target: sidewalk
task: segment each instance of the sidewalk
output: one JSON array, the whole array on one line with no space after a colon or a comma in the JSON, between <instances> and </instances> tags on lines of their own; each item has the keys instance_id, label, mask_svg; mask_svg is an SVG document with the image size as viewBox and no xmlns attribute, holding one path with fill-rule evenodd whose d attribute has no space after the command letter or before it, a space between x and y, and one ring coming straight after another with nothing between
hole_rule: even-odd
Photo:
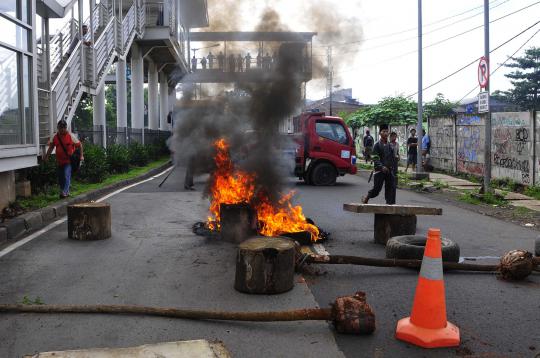
<instances>
[{"instance_id":1,"label":"sidewalk","mask_svg":"<svg viewBox=\"0 0 540 358\"><path fill-rule=\"evenodd\" d=\"M518 193L504 191L499 189L495 189L495 193L503 197L511 205L517 207L521 207L540 212L540 201L528 196ZM439 173L430 173L430 182L439 182L446 185L450 188L458 190L476 190L480 188L481 184ZM399 170L404 173L405 167L400 167Z\"/></svg>"}]
</instances>

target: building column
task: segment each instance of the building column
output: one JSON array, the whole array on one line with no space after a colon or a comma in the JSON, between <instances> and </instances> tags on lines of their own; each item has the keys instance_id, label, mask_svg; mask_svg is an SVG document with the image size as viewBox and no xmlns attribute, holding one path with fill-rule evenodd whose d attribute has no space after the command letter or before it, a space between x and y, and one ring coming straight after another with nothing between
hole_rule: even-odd
<instances>
[{"instance_id":1,"label":"building column","mask_svg":"<svg viewBox=\"0 0 540 358\"><path fill-rule=\"evenodd\" d=\"M117 63L116 74L116 85L117 107L117 128L123 128L127 127L127 95L126 72L126 61L119 58Z\"/></svg>"},{"instance_id":2,"label":"building column","mask_svg":"<svg viewBox=\"0 0 540 358\"><path fill-rule=\"evenodd\" d=\"M155 130L159 128L159 122L158 99L158 77L157 66L153 61L149 61L148 68L148 129Z\"/></svg>"},{"instance_id":3,"label":"building column","mask_svg":"<svg viewBox=\"0 0 540 358\"><path fill-rule=\"evenodd\" d=\"M133 42L131 49L132 53L131 58L131 127L137 129L142 129L144 126L144 70L142 54L141 50L137 44Z\"/></svg>"},{"instance_id":4,"label":"building column","mask_svg":"<svg viewBox=\"0 0 540 358\"><path fill-rule=\"evenodd\" d=\"M93 138L94 144L101 145L106 149L106 122L105 99L105 86L103 86L97 95L93 96L93 123L94 131L101 131L101 137L94 135Z\"/></svg>"},{"instance_id":5,"label":"building column","mask_svg":"<svg viewBox=\"0 0 540 358\"><path fill-rule=\"evenodd\" d=\"M160 115L159 130L167 130L168 128L167 120L167 116L169 112L169 106L168 102L169 98L168 90L167 75L161 71L159 74L159 86L160 108Z\"/></svg>"}]
</instances>

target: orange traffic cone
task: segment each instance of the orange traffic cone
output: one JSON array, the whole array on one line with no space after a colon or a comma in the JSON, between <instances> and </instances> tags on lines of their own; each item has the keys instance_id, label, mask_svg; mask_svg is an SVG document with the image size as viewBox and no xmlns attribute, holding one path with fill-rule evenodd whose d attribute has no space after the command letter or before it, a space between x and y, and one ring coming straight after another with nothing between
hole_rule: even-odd
<instances>
[{"instance_id":1,"label":"orange traffic cone","mask_svg":"<svg viewBox=\"0 0 540 358\"><path fill-rule=\"evenodd\" d=\"M459 328L447 321L445 299L445 291L443 277L440 229L429 229L417 287L414 300L411 316L402 319L397 323L396 338L426 348L449 347L458 346L460 342Z\"/></svg>"}]
</instances>

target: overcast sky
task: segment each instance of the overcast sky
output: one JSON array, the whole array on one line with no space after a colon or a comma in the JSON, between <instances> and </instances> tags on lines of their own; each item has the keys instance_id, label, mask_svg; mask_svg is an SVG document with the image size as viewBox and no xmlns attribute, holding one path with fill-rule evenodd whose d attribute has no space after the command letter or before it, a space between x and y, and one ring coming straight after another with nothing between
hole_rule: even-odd
<instances>
[{"instance_id":1,"label":"overcast sky","mask_svg":"<svg viewBox=\"0 0 540 358\"><path fill-rule=\"evenodd\" d=\"M297 1L278 0L268 1L253 1L243 0L243 18L236 23L238 30L251 30L258 21L259 16L267 6L276 10L285 24L295 31L318 31L306 15L306 8L320 6L320 10L333 14L337 13L344 21L353 22L362 30L361 42L343 44L349 40L332 39L334 59L340 59L335 72L335 83L343 88L352 87L354 97L365 103L373 103L387 96L402 94L409 95L417 92L417 0L352 0L330 1L311 0ZM483 25L483 0L432 0L423 2L424 47L474 28ZM484 31L482 27L468 33L425 49L423 53L424 87L442 78L482 55L484 51ZM540 3L490 24L490 43L492 49L514 36L540 19ZM430 101L439 91L452 100L459 100L477 84L477 65L476 63L456 75L424 92L424 101ZM490 0L490 20L494 20L537 2L536 0ZM540 28L540 24L491 54L492 70L516 50ZM510 69L502 68L493 75L490 90L509 89L510 83L503 75ZM308 98L317 99L325 95L326 80L312 80L308 86ZM313 54L326 62L326 47L319 47L315 37ZM216 17L211 8L224 0L209 0L210 22ZM540 32L525 47L540 46ZM475 90L469 97L475 96L479 90ZM523 48L518 54L523 54Z\"/></svg>"},{"instance_id":2,"label":"overcast sky","mask_svg":"<svg viewBox=\"0 0 540 358\"><path fill-rule=\"evenodd\" d=\"M225 22L230 30L247 31L253 30L266 8L271 8L278 12L282 21L290 30L319 32L314 41L314 58L326 64L326 45L332 44L335 64L334 84L344 88L352 87L354 97L365 103L374 103L386 96L401 94L409 95L417 92L417 0L305 0L301 1L279 0L208 0L210 23ZM424 46L440 43L424 49L424 88L484 54L483 10L483 0L423 0ZM490 0L490 17L492 21L516 11L518 12L490 24L490 43L492 49L514 36L540 19L540 0ZM424 92L424 101L432 100L439 91L452 100L459 100L477 84L477 63ZM513 53L540 28L539 24L491 54L491 71ZM311 80L308 86L307 98L318 99L325 95L326 79ZM491 90L508 89L511 85L504 75L510 69L502 68L492 76ZM354 34L343 33L341 38L333 38L322 45L319 40L324 36L323 32L338 26L343 30L354 30ZM328 15L329 22L316 24L310 17L314 11ZM524 49L533 46L540 47L540 32L516 55L523 54ZM231 17L229 12L225 10L229 6L234 6L238 13L236 17ZM479 28L449 40L443 41L475 27ZM473 97L479 90L475 89L469 97ZM530 5L526 10L517 11Z\"/></svg>"}]
</instances>

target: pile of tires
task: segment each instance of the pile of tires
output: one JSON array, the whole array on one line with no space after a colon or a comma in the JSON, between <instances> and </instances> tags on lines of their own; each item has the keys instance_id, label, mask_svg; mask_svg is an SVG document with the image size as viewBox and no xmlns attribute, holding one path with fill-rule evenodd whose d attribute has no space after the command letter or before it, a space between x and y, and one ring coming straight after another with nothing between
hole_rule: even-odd
<instances>
[{"instance_id":1,"label":"pile of tires","mask_svg":"<svg viewBox=\"0 0 540 358\"><path fill-rule=\"evenodd\" d=\"M386 257L394 259L413 259L422 260L426 243L426 237L418 235L405 235L403 236L396 236L389 239L386 245ZM442 250L442 257L444 262L459 262L460 254L460 249L458 244L447 238L441 238Z\"/></svg>"}]
</instances>

